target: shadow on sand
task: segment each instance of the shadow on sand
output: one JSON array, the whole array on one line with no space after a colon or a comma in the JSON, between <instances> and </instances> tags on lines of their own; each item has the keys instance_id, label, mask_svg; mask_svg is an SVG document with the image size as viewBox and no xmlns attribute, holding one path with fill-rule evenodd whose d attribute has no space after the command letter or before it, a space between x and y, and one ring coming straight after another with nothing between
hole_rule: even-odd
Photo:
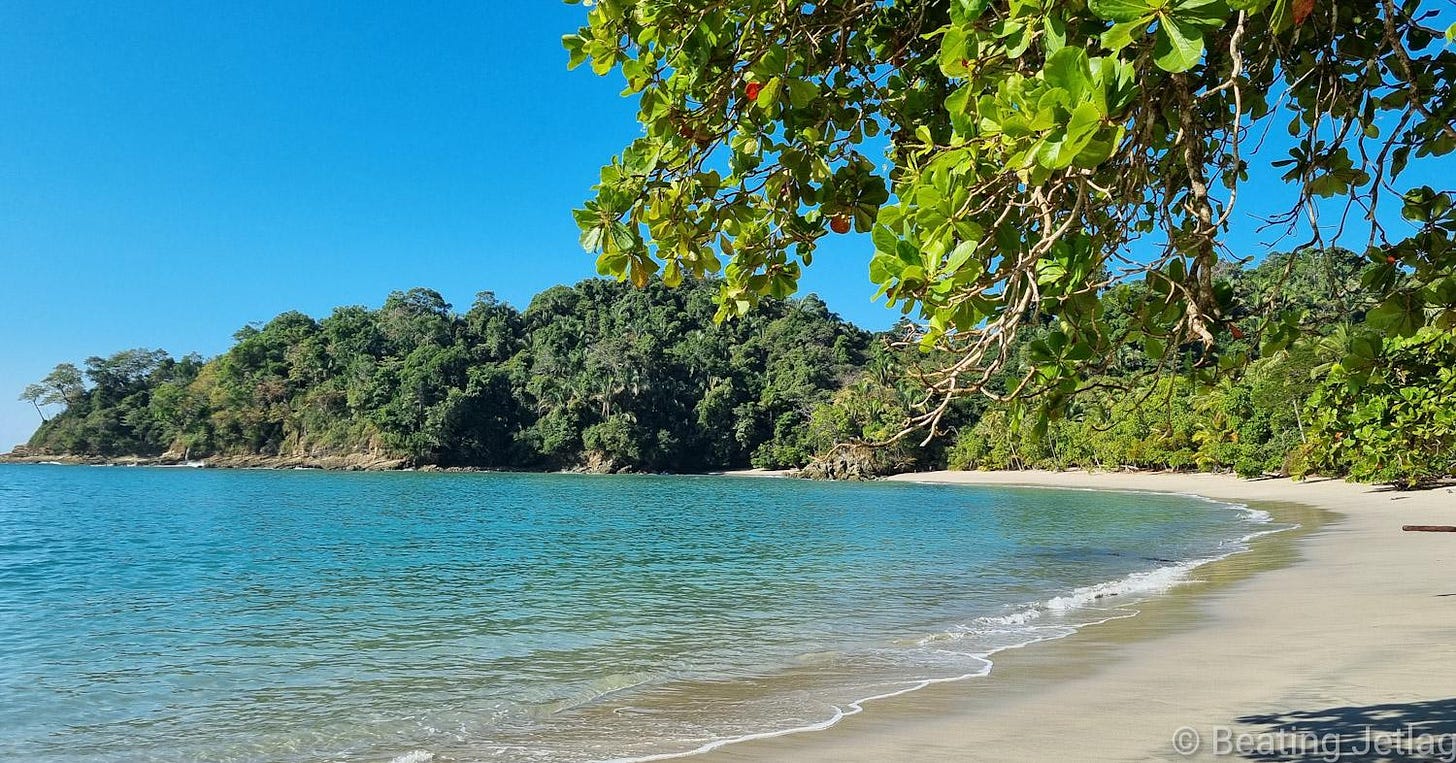
<instances>
[{"instance_id":1,"label":"shadow on sand","mask_svg":"<svg viewBox=\"0 0 1456 763\"><path fill-rule=\"evenodd\" d=\"M1255 748L1238 751L1244 759L1268 761L1456 761L1456 698L1426 701L1339 707L1265 715L1244 716L1237 721L1244 726L1235 732L1253 734L1251 742L1265 742Z\"/></svg>"}]
</instances>

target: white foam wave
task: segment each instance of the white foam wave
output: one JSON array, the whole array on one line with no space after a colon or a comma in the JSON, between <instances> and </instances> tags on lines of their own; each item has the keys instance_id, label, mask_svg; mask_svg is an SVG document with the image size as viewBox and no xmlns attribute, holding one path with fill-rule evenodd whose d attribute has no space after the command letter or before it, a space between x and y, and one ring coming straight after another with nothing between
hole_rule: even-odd
<instances>
[{"instance_id":1,"label":"white foam wave","mask_svg":"<svg viewBox=\"0 0 1456 763\"><path fill-rule=\"evenodd\" d=\"M1060 612L1101 604L1106 599L1137 594L1151 594L1165 592L1182 583L1188 582L1188 572L1217 558L1208 558L1161 567L1151 570L1132 573L1121 579L1078 588L1068 594L1051 598L1045 605L1048 610Z\"/></svg>"},{"instance_id":2,"label":"white foam wave","mask_svg":"<svg viewBox=\"0 0 1456 763\"><path fill-rule=\"evenodd\" d=\"M1249 542L1256 538L1297 528L1297 523L1258 530L1222 546L1229 551L1216 556L1186 561L1130 574L1121 579L1078 588L1069 593L1007 614L977 618L966 627L953 632L935 634L919 640L917 646L932 648L939 642L958 640L1002 629L1023 628L1025 639L975 653L957 655L981 660L983 667L979 670L951 677L910 679L907 685L896 690L862 698L849 703L821 722L783 729L726 737L710 741L692 750L613 759L605 763L646 763L694 756L736 743L822 730L832 727L845 718L862 712L866 703L915 692L934 684L956 682L989 675L995 665L991 659L995 654L1073 635L1085 627L1133 617L1140 612L1127 606L1137 599L1161 593L1190 580L1189 574L1198 568L1247 550ZM1078 610L1089 610L1113 597L1122 597L1117 606L1107 609L1107 616L1083 622L1032 623L1050 613L1059 617ZM1246 522L1262 525L1272 524L1272 515L1266 511L1190 493L1173 493L1228 508L1242 514ZM1162 491L1047 487L1051 489L1097 492L1149 493L1170 494Z\"/></svg>"},{"instance_id":3,"label":"white foam wave","mask_svg":"<svg viewBox=\"0 0 1456 763\"><path fill-rule=\"evenodd\" d=\"M1026 625L1042 616L1042 611L1037 608L1029 608L1004 615L979 618L976 623L988 626L1013 626Z\"/></svg>"},{"instance_id":4,"label":"white foam wave","mask_svg":"<svg viewBox=\"0 0 1456 763\"><path fill-rule=\"evenodd\" d=\"M735 743L778 737L830 728L845 718L862 712L866 703L899 696L920 690L934 684L954 682L988 675L993 667L990 659L983 659L984 666L980 670L956 676L915 680L907 686L891 691L866 697L850 702L842 708L836 707L832 716L821 722L795 727L722 738L711 741L689 751L653 754L644 756L613 759L604 763L642 763L679 758L701 754Z\"/></svg>"}]
</instances>

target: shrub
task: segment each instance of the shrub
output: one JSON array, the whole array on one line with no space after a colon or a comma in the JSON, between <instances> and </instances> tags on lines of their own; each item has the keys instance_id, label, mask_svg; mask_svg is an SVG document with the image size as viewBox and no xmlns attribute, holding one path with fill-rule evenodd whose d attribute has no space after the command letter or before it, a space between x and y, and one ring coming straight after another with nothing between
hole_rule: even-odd
<instances>
[{"instance_id":1,"label":"shrub","mask_svg":"<svg viewBox=\"0 0 1456 763\"><path fill-rule=\"evenodd\" d=\"M1409 338L1382 339L1376 336L1337 332L1323 347L1338 359L1321 368L1322 378L1308 404L1312 428L1311 449L1317 467L1364 481L1393 483L1409 489L1456 472L1456 333L1428 327Z\"/></svg>"}]
</instances>

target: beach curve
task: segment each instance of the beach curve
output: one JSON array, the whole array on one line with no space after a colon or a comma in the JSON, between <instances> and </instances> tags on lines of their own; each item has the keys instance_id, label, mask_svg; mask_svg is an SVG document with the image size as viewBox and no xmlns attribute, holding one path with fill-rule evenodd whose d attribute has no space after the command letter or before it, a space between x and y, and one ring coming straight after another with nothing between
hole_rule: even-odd
<instances>
[{"instance_id":1,"label":"beach curve","mask_svg":"<svg viewBox=\"0 0 1456 763\"><path fill-rule=\"evenodd\" d=\"M819 733L775 737L719 747L701 757L714 760L947 760L992 754L999 760L1156 760L1227 756L1250 744L1245 758L1268 754L1322 756L1340 752L1348 760L1372 742L1420 746L1440 760L1443 743L1456 749L1450 665L1456 657L1456 586L1450 573L1456 540L1441 534L1402 533L1401 525L1450 523L1456 516L1456 493L1447 488L1416 492L1397 492L1333 480L1243 480L1230 475L1060 472L936 472L901 475L890 479L953 484L1170 492L1241 504L1305 507L1335 518L1289 542L1292 558L1276 564L1255 559L1235 563L1235 582L1154 598L1141 615L1083 629L1074 636L997 659L994 680L939 685L884 701Z\"/></svg>"}]
</instances>

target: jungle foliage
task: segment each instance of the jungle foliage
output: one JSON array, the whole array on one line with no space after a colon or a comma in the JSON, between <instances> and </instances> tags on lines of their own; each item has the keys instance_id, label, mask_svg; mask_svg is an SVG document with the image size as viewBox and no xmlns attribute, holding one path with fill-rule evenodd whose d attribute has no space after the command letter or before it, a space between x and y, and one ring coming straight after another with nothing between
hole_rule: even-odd
<instances>
[{"instance_id":1,"label":"jungle foliage","mask_svg":"<svg viewBox=\"0 0 1456 763\"><path fill-rule=\"evenodd\" d=\"M578 31L563 38L570 64L622 75L644 133L613 158L576 218L601 272L637 283L723 273L718 317L745 315L759 298L791 294L824 237L854 230L871 235L868 275L886 301L928 327L917 340L941 353L916 408L916 423L934 428L966 394L1037 400L1046 417L1102 386L1125 346L1140 346L1158 371L1190 371L1210 384L1237 325L1273 355L1297 336L1319 336L1322 325L1301 323L1275 299L1240 304L1220 276L1240 191L1255 169L1281 178L1259 190L1277 209L1267 223L1309 252L1357 239L1371 266L1359 282L1381 341L1456 329L1456 193L1412 180L1408 168L1456 151L1456 29L1448 3L1412 0L872 0L596 0ZM1025 362L1020 336L1040 332L1044 350ZM1185 364L1190 341L1202 347L1197 364ZM1105 288L1111 281L1142 283L1137 291Z\"/></svg>"},{"instance_id":2,"label":"jungle foliage","mask_svg":"<svg viewBox=\"0 0 1456 763\"><path fill-rule=\"evenodd\" d=\"M957 433L946 459L952 468L1130 468L1232 471L1244 476L1324 474L1415 487L1456 473L1456 334L1429 326L1408 337L1392 336L1369 324L1379 305L1362 287L1361 274L1376 266L1348 250L1331 250L1271 255L1253 269L1221 269L1219 283L1230 290L1235 315L1271 300L1308 328L1298 339L1260 346L1234 322L1232 333L1220 342L1220 355L1233 359L1230 370L1204 382L1197 374L1150 374L1149 369L1171 354L1187 368L1199 362L1203 348L1194 342L1172 350L1123 347L1101 375L1055 417L1026 417L1027 405L1000 405ZM1113 285L1103 301L1126 313L1141 301L1140 285ZM1042 340L1030 341L1030 360L1014 360L1007 372L1012 375L1047 353L1034 351Z\"/></svg>"},{"instance_id":3,"label":"jungle foliage","mask_svg":"<svg viewBox=\"0 0 1456 763\"><path fill-rule=\"evenodd\" d=\"M940 436L899 437L944 358L918 348L919 327L907 320L876 336L840 320L817 298L770 300L739 320L714 324L716 283L693 281L673 289L653 280L644 289L601 279L547 289L521 312L483 292L463 315L426 288L392 294L379 310L344 306L320 321L294 311L237 332L234 346L212 361L133 349L77 366L64 364L22 394L42 411L63 410L43 423L29 444L36 453L329 456L368 453L445 466L652 471L693 471L744 466L799 467L816 461L823 476L856 477L927 468L1132 468L1234 471L1242 475L1323 473L1412 486L1456 471L1456 337L1427 327L1405 339L1370 327L1367 314L1378 308L1360 283L1372 262L1346 249L1268 255L1255 267L1223 266L1217 282L1231 294L1232 331L1220 340L1220 356L1244 358L1213 379L1156 370L1170 361L1190 369L1205 356L1197 340L1167 349L1145 342L1121 345L1086 389L1053 417L1033 416L1030 404L963 396L946 411ZM1015 385L1023 371L1064 349L1052 319L1029 320L1005 369L987 382L994 391ZM1238 328L1253 310L1272 301L1304 325L1324 327L1317 336L1271 347ZM1135 322L1148 285L1134 282L1110 285L1100 297L1112 325Z\"/></svg>"},{"instance_id":4,"label":"jungle foliage","mask_svg":"<svg viewBox=\"0 0 1456 763\"><path fill-rule=\"evenodd\" d=\"M521 312L484 292L463 315L428 288L392 293L379 310L343 306L321 321L295 311L238 331L231 349L206 363L193 355L178 361L159 350L133 350L86 360L83 371L67 363L21 395L40 406L64 405L64 412L44 422L29 444L34 452L106 455L156 455L169 451L193 457L221 454L320 456L365 453L402 457L419 464L614 470L685 471L755 464L770 467L799 465L813 454L804 437L811 410L834 394L866 361L871 335L834 316L818 298L771 301L741 322L713 324L715 285L637 288L600 279L543 291Z\"/></svg>"}]
</instances>

